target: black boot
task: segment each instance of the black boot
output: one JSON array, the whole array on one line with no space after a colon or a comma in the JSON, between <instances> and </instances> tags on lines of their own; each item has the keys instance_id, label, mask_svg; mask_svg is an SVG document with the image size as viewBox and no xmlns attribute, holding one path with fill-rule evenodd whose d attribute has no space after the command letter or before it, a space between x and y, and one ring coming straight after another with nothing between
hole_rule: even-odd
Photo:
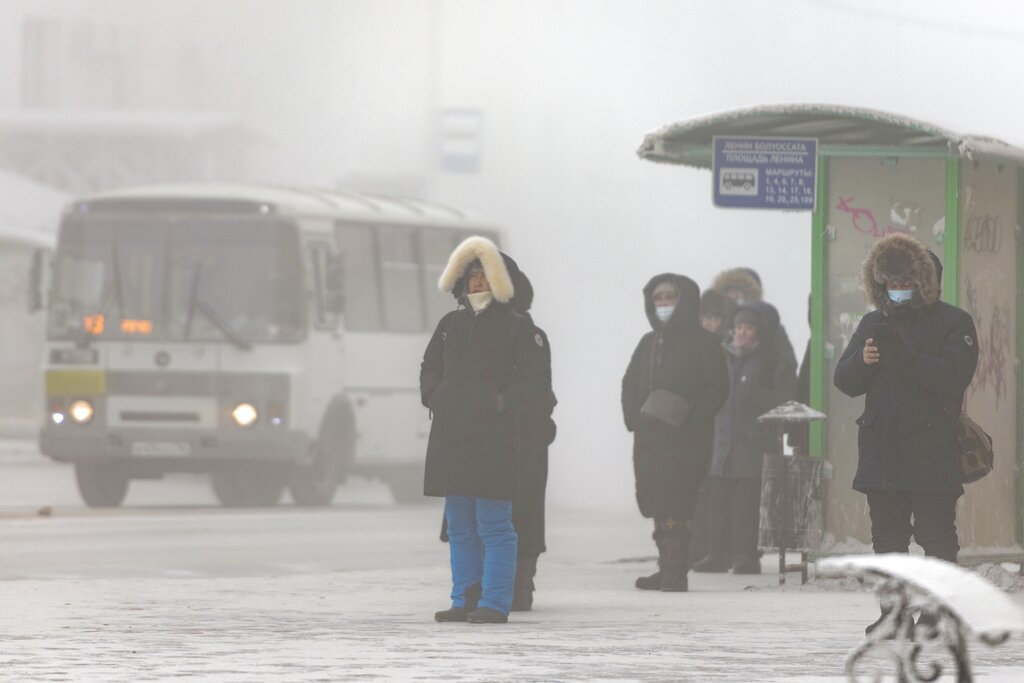
<instances>
[{"instance_id":1,"label":"black boot","mask_svg":"<svg viewBox=\"0 0 1024 683\"><path fill-rule=\"evenodd\" d=\"M663 521L659 519L654 520L655 529L652 535L653 540L655 541L658 549L658 564L659 570L651 575L638 577L635 581L635 587L642 590L661 590L662 569L665 556L664 544L665 530Z\"/></svg>"},{"instance_id":2,"label":"black boot","mask_svg":"<svg viewBox=\"0 0 1024 683\"><path fill-rule=\"evenodd\" d=\"M481 607L469 613L466 620L470 623L478 624L489 623L508 623L508 615L491 608L485 607Z\"/></svg>"},{"instance_id":3,"label":"black boot","mask_svg":"<svg viewBox=\"0 0 1024 683\"><path fill-rule=\"evenodd\" d=\"M661 590L662 573L660 570L650 575L638 577L635 582L636 588L643 590Z\"/></svg>"},{"instance_id":4,"label":"black boot","mask_svg":"<svg viewBox=\"0 0 1024 683\"><path fill-rule=\"evenodd\" d=\"M463 607L453 607L449 609L436 612L434 616L435 620L439 622L466 622L470 613L476 610L478 602L482 593L482 589L481 585L477 584L467 588L465 592L465 602Z\"/></svg>"},{"instance_id":5,"label":"black boot","mask_svg":"<svg viewBox=\"0 0 1024 683\"><path fill-rule=\"evenodd\" d=\"M533 602L533 592L535 588L534 579L538 557L534 555L519 555L517 559L514 592L511 611L531 611Z\"/></svg>"},{"instance_id":6,"label":"black boot","mask_svg":"<svg viewBox=\"0 0 1024 683\"><path fill-rule=\"evenodd\" d=\"M690 535L685 523L668 519L664 545L664 557L662 565L660 590L664 592L688 592L689 550Z\"/></svg>"}]
</instances>

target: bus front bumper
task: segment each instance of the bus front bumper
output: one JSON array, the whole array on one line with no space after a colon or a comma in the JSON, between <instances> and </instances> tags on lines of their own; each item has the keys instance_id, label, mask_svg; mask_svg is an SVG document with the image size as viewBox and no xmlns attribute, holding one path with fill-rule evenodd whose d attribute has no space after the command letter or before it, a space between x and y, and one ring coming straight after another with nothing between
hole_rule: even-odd
<instances>
[{"instance_id":1,"label":"bus front bumper","mask_svg":"<svg viewBox=\"0 0 1024 683\"><path fill-rule=\"evenodd\" d=\"M126 461L139 464L151 463L185 471L202 471L222 463L255 461L280 464L305 463L310 457L310 438L303 432L284 429L262 429L258 430L224 429L198 430L121 429L117 430L82 429L72 425L47 425L40 429L40 451L56 461L87 463Z\"/></svg>"}]
</instances>

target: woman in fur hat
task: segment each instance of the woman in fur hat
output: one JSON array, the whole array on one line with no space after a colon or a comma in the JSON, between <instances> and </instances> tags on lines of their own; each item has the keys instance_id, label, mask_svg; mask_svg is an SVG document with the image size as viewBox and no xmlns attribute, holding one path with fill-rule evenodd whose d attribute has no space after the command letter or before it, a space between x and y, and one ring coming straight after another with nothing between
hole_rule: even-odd
<instances>
[{"instance_id":1,"label":"woman in fur hat","mask_svg":"<svg viewBox=\"0 0 1024 683\"><path fill-rule=\"evenodd\" d=\"M440 290L452 293L462 306L442 318L424 354L420 377L422 403L431 410L432 422L426 459L424 494L444 497L452 576L451 608L434 614L437 621L468 621L472 623L505 623L512 604L518 539L512 521L512 500L517 491L518 446L517 411L550 391L550 377L531 326L512 310L514 261L501 253L493 242L482 237L470 237L455 249L439 281Z\"/></svg>"},{"instance_id":2,"label":"woman in fur hat","mask_svg":"<svg viewBox=\"0 0 1024 683\"><path fill-rule=\"evenodd\" d=\"M861 270L863 287L875 309L864 316L837 365L834 376L835 387L851 397L865 396L865 409L859 420L859 460L853 488L867 495L875 553L908 552L911 535L928 555L956 563L959 548L955 525L956 501L963 492L957 446L950 416L962 410L965 389L970 385L977 365L978 347L974 322L967 312L939 300L940 288L938 261L919 240L898 232L875 242Z\"/></svg>"},{"instance_id":3,"label":"woman in fur hat","mask_svg":"<svg viewBox=\"0 0 1024 683\"><path fill-rule=\"evenodd\" d=\"M684 591L688 589L690 526L698 488L707 471L712 445L714 416L725 400L728 382L724 359L717 337L701 327L699 320L699 288L691 279L681 275L666 273L653 277L643 289L645 311L652 330L641 338L632 356L622 382L622 408L626 427L634 436L633 455L637 500L642 516L654 519L654 539L658 548L658 572L636 579L635 587L647 590ZM684 407L681 420L667 421L657 416L655 395Z\"/></svg>"}]
</instances>

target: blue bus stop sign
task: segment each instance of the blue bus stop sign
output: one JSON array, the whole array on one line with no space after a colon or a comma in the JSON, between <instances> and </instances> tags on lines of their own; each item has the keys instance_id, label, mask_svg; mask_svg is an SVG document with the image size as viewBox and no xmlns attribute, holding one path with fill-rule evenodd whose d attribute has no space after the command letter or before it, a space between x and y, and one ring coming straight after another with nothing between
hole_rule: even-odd
<instances>
[{"instance_id":1,"label":"blue bus stop sign","mask_svg":"<svg viewBox=\"0 0 1024 683\"><path fill-rule=\"evenodd\" d=\"M716 207L795 210L814 210L816 203L817 139L766 137L714 136L713 141L713 203Z\"/></svg>"}]
</instances>

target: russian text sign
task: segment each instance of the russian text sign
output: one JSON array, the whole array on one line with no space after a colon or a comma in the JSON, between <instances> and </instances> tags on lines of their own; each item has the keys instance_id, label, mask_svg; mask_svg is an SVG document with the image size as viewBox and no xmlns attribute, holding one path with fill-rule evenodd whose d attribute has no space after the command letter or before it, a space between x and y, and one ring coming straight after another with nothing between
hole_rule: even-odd
<instances>
[{"instance_id":1,"label":"russian text sign","mask_svg":"<svg viewBox=\"0 0 1024 683\"><path fill-rule=\"evenodd\" d=\"M816 200L817 140L802 138L765 138L730 136L714 136L713 141L713 203L716 207L797 210L814 210Z\"/></svg>"}]
</instances>

